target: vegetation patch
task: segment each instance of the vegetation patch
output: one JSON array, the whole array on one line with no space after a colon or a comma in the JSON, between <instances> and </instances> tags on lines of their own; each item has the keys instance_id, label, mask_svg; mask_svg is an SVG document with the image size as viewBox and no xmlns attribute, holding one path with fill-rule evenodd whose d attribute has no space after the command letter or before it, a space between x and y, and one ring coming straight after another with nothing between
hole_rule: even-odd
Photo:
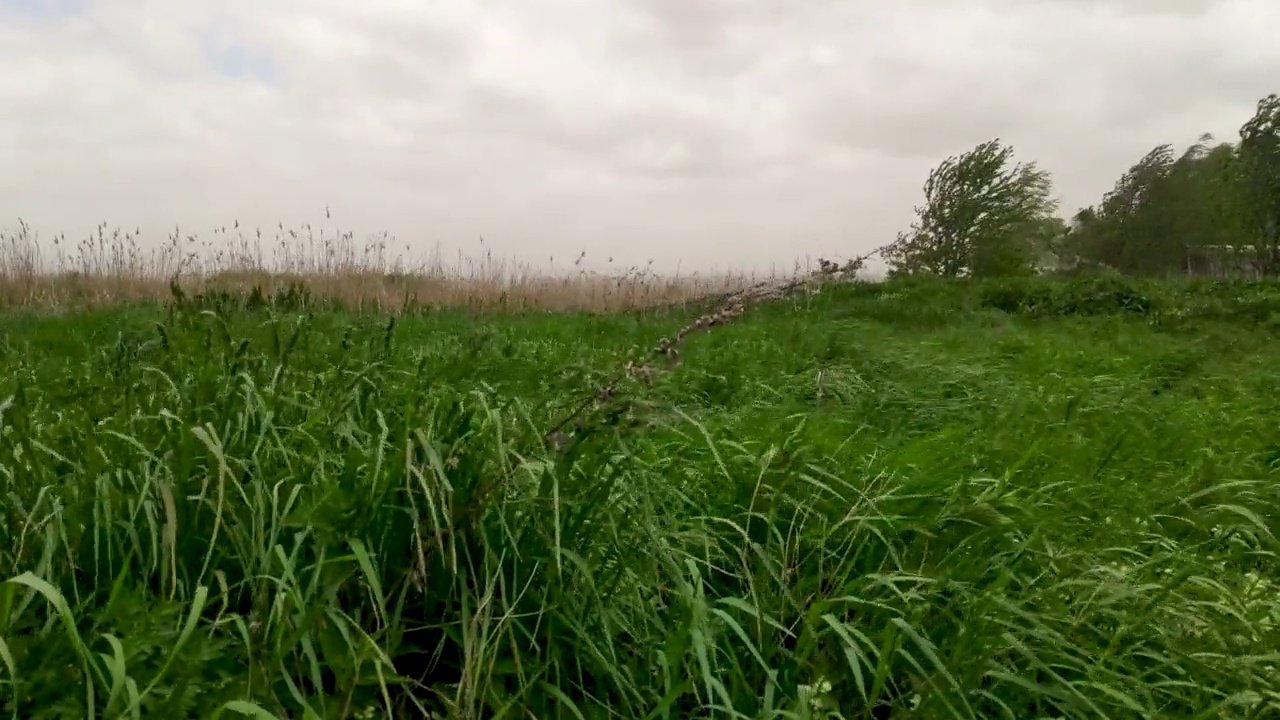
<instances>
[{"instance_id":1,"label":"vegetation patch","mask_svg":"<svg viewBox=\"0 0 1280 720\"><path fill-rule=\"evenodd\" d=\"M21 718L146 717L426 717L1261 718L1280 713L1277 418L1280 344L1247 308L1275 291L1269 285L1035 280L936 283L912 279L874 285L835 283L763 306L745 302L729 322L703 318L678 334L667 309L620 316L525 314L484 318L430 309L387 315L305 305L300 294L196 298L84 315L0 317L0 511L0 713ZM1171 331L1160 317L1197 317ZM616 372L629 360L656 372Z\"/></svg>"}]
</instances>

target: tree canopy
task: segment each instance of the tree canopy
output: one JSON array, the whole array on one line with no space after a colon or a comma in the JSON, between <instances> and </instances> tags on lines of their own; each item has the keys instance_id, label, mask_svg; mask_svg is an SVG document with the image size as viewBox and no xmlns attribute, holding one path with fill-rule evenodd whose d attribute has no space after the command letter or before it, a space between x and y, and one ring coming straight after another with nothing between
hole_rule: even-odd
<instances>
[{"instance_id":1,"label":"tree canopy","mask_svg":"<svg viewBox=\"0 0 1280 720\"><path fill-rule=\"evenodd\" d=\"M898 274L926 273L948 277L997 275L1024 272L1031 265L1036 251L1032 239L1042 233L1057 206L1051 197L1051 176L1033 163L1012 163L1013 150L992 139L961 155L950 157L931 172L924 186L925 204L916 209L917 220L886 254L892 270Z\"/></svg>"}]
</instances>

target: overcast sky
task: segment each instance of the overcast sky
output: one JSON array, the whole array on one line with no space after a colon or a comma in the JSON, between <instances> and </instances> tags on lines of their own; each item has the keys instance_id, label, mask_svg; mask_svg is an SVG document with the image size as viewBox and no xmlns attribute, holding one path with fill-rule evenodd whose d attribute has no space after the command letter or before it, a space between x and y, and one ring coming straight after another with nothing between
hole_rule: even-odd
<instances>
[{"instance_id":1,"label":"overcast sky","mask_svg":"<svg viewBox=\"0 0 1280 720\"><path fill-rule=\"evenodd\" d=\"M1269 0L265 0L0 0L0 228L13 228L19 216L43 232L82 237L101 221L158 237L174 225L202 234L234 220L265 227L327 222L363 234L386 230L413 247L477 248L479 235L499 254L565 264L584 249L595 264L656 262L660 268L765 267L804 256L850 256L886 242L911 221L927 171L942 158L997 136L1053 173L1065 214L1096 201L1127 167L1157 143L1190 144L1204 131L1232 141L1259 98L1280 88L1280 2Z\"/></svg>"}]
</instances>

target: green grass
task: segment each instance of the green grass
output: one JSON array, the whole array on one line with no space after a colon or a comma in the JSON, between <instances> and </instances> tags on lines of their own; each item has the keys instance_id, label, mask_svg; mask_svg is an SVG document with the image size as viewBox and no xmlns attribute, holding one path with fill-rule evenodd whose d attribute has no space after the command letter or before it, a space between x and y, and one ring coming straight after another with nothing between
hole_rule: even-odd
<instances>
[{"instance_id":1,"label":"green grass","mask_svg":"<svg viewBox=\"0 0 1280 720\"><path fill-rule=\"evenodd\" d=\"M298 297L249 305L227 297L63 316L8 315L0 324L0 605L0 714L16 718L363 717L545 718L1264 718L1280 716L1280 597L1275 535L1280 528L1280 286L1029 281L980 284L898 283L836 287L752 310L735 323L689 339L676 370L620 388L621 417L598 416L565 452L555 452L541 437L638 347L649 347L690 319L678 313L484 316L441 312L390 318L309 307Z\"/></svg>"}]
</instances>

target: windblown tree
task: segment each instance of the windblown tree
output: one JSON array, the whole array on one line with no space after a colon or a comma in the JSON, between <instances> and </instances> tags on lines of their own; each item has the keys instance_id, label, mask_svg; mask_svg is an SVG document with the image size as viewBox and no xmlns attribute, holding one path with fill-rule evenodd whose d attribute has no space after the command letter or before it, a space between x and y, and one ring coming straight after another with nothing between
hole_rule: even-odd
<instances>
[{"instance_id":1,"label":"windblown tree","mask_svg":"<svg viewBox=\"0 0 1280 720\"><path fill-rule=\"evenodd\" d=\"M1163 261L1156 271L1165 274L1189 272L1201 263L1196 258L1231 258L1235 254L1232 249L1251 244L1253 236L1247 221L1249 206L1242 181L1242 169L1236 146L1230 143L1213 144L1211 136L1205 135L1176 160L1157 193L1155 208L1162 208L1161 222L1154 224L1153 231L1165 236ZM1176 267L1172 260L1180 255L1184 258Z\"/></svg>"},{"instance_id":2,"label":"windblown tree","mask_svg":"<svg viewBox=\"0 0 1280 720\"><path fill-rule=\"evenodd\" d=\"M924 186L925 204L916 208L917 219L884 254L892 275L923 274L950 277L1022 274L1032 271L1049 220L1057 207L1051 196L1051 176L1033 163L1012 164L1013 150L994 139L960 155L948 158L931 172Z\"/></svg>"},{"instance_id":3,"label":"windblown tree","mask_svg":"<svg viewBox=\"0 0 1280 720\"><path fill-rule=\"evenodd\" d=\"M1106 266L1125 272L1135 272L1149 257L1151 239L1145 227L1151 217L1152 200L1157 185L1168 175L1176 156L1171 145L1161 144L1152 149L1120 177L1111 191L1104 195L1098 206L1087 208L1076 214L1072 235L1071 248L1085 264Z\"/></svg>"},{"instance_id":4,"label":"windblown tree","mask_svg":"<svg viewBox=\"0 0 1280 720\"><path fill-rule=\"evenodd\" d=\"M1228 143L1214 145L1212 136L1206 135L1178 156L1170 144L1158 145L1125 172L1098 205L1078 212L1064 246L1074 260L1087 266L1106 266L1127 274L1146 275L1182 274L1192 259L1207 249L1232 245L1248 234L1242 225L1243 210L1236 149Z\"/></svg>"},{"instance_id":5,"label":"windblown tree","mask_svg":"<svg viewBox=\"0 0 1280 720\"><path fill-rule=\"evenodd\" d=\"M1270 274L1280 273L1280 95L1272 94L1258 101L1256 113L1240 130L1239 153L1249 209L1250 224L1263 254L1264 269Z\"/></svg>"}]
</instances>

